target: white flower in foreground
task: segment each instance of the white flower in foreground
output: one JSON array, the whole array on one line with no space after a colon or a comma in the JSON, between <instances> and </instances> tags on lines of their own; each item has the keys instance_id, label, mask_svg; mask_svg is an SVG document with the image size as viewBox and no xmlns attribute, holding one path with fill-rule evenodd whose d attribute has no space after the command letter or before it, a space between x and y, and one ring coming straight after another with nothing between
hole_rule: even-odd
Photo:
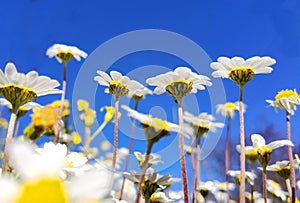
<instances>
[{"instance_id":1,"label":"white flower in foreground","mask_svg":"<svg viewBox=\"0 0 300 203\"><path fill-rule=\"evenodd\" d=\"M269 105L275 108L275 110L276 112L278 108L285 110L290 114L293 115L295 110L298 108L295 106L300 104L300 98L296 90L290 90L286 89L281 91L275 96L275 100L267 100L265 101L271 104Z\"/></svg>"},{"instance_id":2,"label":"white flower in foreground","mask_svg":"<svg viewBox=\"0 0 300 203\"><path fill-rule=\"evenodd\" d=\"M154 89L154 94L163 94L161 93L167 92L171 96L178 99L178 97L182 99L182 98L190 93L195 93L198 91L196 90L201 90L206 89L204 85L209 86L213 85L212 84L207 76L199 75L193 72L189 68L185 67L179 67L174 70L175 71L170 71L166 73L155 76L156 77L149 78L145 81L150 85L154 86L158 86Z\"/></svg>"},{"instance_id":3,"label":"white flower in foreground","mask_svg":"<svg viewBox=\"0 0 300 203\"><path fill-rule=\"evenodd\" d=\"M11 178L13 177L0 176L0 202L3 203L10 203L15 202L15 201L20 193L21 192L21 188L15 179Z\"/></svg>"},{"instance_id":4,"label":"white flower in foreground","mask_svg":"<svg viewBox=\"0 0 300 203\"><path fill-rule=\"evenodd\" d=\"M181 130L180 128L177 124L171 123L162 119L153 117L150 115L140 113L128 107L129 106L122 105L122 108L128 112L128 116L129 116L139 121L143 127L148 141L153 139L157 141L162 137L170 134L170 132L180 132L187 136L193 134L192 129L186 126L184 126Z\"/></svg>"},{"instance_id":5,"label":"white flower in foreground","mask_svg":"<svg viewBox=\"0 0 300 203\"><path fill-rule=\"evenodd\" d=\"M234 113L237 111L239 111L239 103L238 101L236 102L228 102L224 104L219 104L215 107L217 108L216 112L221 114L222 116L231 118L231 120L234 116ZM247 112L246 111L246 106L243 102L243 113Z\"/></svg>"},{"instance_id":6,"label":"white flower in foreground","mask_svg":"<svg viewBox=\"0 0 300 203\"><path fill-rule=\"evenodd\" d=\"M210 64L211 68L215 70L212 74L212 76L216 78L220 77L225 78L230 78L231 80L239 85L243 86L253 78L254 74L265 74L270 73L274 70L272 69L274 68L268 67L276 63L275 59L266 56L264 57L260 57L256 56L250 58L246 60L240 57L226 58L228 57L219 57L216 62L214 62Z\"/></svg>"},{"instance_id":7,"label":"white flower in foreground","mask_svg":"<svg viewBox=\"0 0 300 203\"><path fill-rule=\"evenodd\" d=\"M98 82L101 86L105 86L109 87L105 89L105 92L113 95L116 97L120 97L128 95L132 95L139 91L140 89L144 87L143 85L138 82L134 80L131 80L128 76L124 76L120 73L116 71L112 71L110 72L110 76L106 73L102 71L98 70L97 72L99 75L94 77L94 80Z\"/></svg>"},{"instance_id":8,"label":"white flower in foreground","mask_svg":"<svg viewBox=\"0 0 300 203\"><path fill-rule=\"evenodd\" d=\"M267 182L267 190L274 195L279 198L283 201L286 201L287 200L288 192L284 191L278 183L272 180L268 179Z\"/></svg>"},{"instance_id":9,"label":"white flower in foreground","mask_svg":"<svg viewBox=\"0 0 300 203\"><path fill-rule=\"evenodd\" d=\"M13 63L8 63L5 68L5 71L0 70L0 94L12 104L12 112L16 113L19 108L25 104L34 100L39 96L50 94L56 94L61 93L62 90L54 89L60 85L58 81L50 78L46 76L41 76L35 71L30 71L28 74L18 73L16 68Z\"/></svg>"},{"instance_id":10,"label":"white flower in foreground","mask_svg":"<svg viewBox=\"0 0 300 203\"><path fill-rule=\"evenodd\" d=\"M198 115L199 116L194 116L194 115L186 111L185 110L183 117L183 118L186 122L191 124L191 125L194 130L194 134L198 137L204 136L203 135L207 132L209 131L216 132L217 127L218 128L223 128L224 126L224 124L219 122L214 122L215 118L211 115L206 113L205 112Z\"/></svg>"},{"instance_id":11,"label":"white flower in foreground","mask_svg":"<svg viewBox=\"0 0 300 203\"><path fill-rule=\"evenodd\" d=\"M21 181L20 182L20 192L18 196L15 196L18 202L30 203L33 202L72 202L78 203L101 199L105 198L109 195L112 182L112 172L105 170L95 170L80 174L80 176L72 177L64 183L59 177L65 163L65 157L67 150L66 146L61 144L46 143L43 148L38 148L36 151L27 143L16 142L11 144L9 153L9 157L17 174L20 174Z\"/></svg>"},{"instance_id":12,"label":"white flower in foreground","mask_svg":"<svg viewBox=\"0 0 300 203\"><path fill-rule=\"evenodd\" d=\"M63 61L67 62L73 58L74 58L78 61L80 61L82 56L82 58L85 58L89 55L83 51L74 46L70 46L62 44L55 44L49 48L48 49L46 53L46 55L53 59L54 55L58 61L58 62L62 63Z\"/></svg>"}]
</instances>

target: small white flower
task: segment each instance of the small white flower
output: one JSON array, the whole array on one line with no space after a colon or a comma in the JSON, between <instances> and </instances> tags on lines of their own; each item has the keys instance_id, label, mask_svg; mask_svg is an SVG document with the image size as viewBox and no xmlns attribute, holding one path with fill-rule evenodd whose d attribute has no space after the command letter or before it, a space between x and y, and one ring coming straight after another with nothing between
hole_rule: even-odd
<instances>
[{"instance_id":1,"label":"small white flower","mask_svg":"<svg viewBox=\"0 0 300 203\"><path fill-rule=\"evenodd\" d=\"M151 90L144 86L142 87L139 89L138 89L134 92L128 92L130 93L126 96L131 97L132 97L138 100L142 99L148 94L152 95L154 93Z\"/></svg>"},{"instance_id":2,"label":"small white flower","mask_svg":"<svg viewBox=\"0 0 300 203\"><path fill-rule=\"evenodd\" d=\"M271 106L275 108L275 110L276 112L278 108L285 110L290 114L293 115L295 110L298 108L295 106L300 104L300 98L296 90L290 90L286 89L288 90L283 90L279 92L276 96L274 101L272 100L266 100L270 105Z\"/></svg>"},{"instance_id":3,"label":"small white flower","mask_svg":"<svg viewBox=\"0 0 300 203\"><path fill-rule=\"evenodd\" d=\"M108 93L112 94L115 96L119 97L127 95L132 95L141 90L144 86L138 82L134 80L131 80L128 76L124 76L120 73L116 71L112 71L110 72L110 76L106 73L102 71L98 70L97 72L99 75L94 77L94 80L98 82L101 86L105 86L109 87L105 89L105 92Z\"/></svg>"},{"instance_id":4,"label":"small white flower","mask_svg":"<svg viewBox=\"0 0 300 203\"><path fill-rule=\"evenodd\" d=\"M207 76L199 75L193 72L189 68L185 67L179 67L174 70L175 71L170 71L166 73L155 76L156 77L149 78L145 81L150 85L154 86L158 86L154 89L154 94L161 94L167 91L168 87L168 86L172 85L177 82L185 83L192 87L191 88L190 93L197 93L197 90L201 90L206 89L204 85L209 86L213 85L212 84Z\"/></svg>"},{"instance_id":5,"label":"small white flower","mask_svg":"<svg viewBox=\"0 0 300 203\"><path fill-rule=\"evenodd\" d=\"M294 145L291 141L287 140L280 140L274 141L266 145L265 140L261 135L257 134L253 134L252 133L251 138L253 144L253 148L256 150L263 150L263 151L267 149L271 149L272 150L276 149L280 147L287 146L294 146Z\"/></svg>"},{"instance_id":6,"label":"small white flower","mask_svg":"<svg viewBox=\"0 0 300 203\"><path fill-rule=\"evenodd\" d=\"M157 164L162 162L160 158L160 155L152 153L149 155L148 166L151 167L153 165L157 165ZM146 155L139 152L134 152L134 154L139 163L140 166L142 166L145 160L145 157Z\"/></svg>"},{"instance_id":7,"label":"small white flower","mask_svg":"<svg viewBox=\"0 0 300 203\"><path fill-rule=\"evenodd\" d=\"M85 58L88 56L87 53L81 50L74 46L70 46L62 44L55 44L49 48L48 49L46 53L47 56L49 56L49 58L53 58L55 56L58 61L58 62L62 63L63 61L61 57L59 57L59 54L62 53L69 54L73 57L78 61L82 60L80 59L82 58L80 57Z\"/></svg>"},{"instance_id":8,"label":"small white flower","mask_svg":"<svg viewBox=\"0 0 300 203\"><path fill-rule=\"evenodd\" d=\"M219 62L214 62L210 64L211 68L215 70L212 74L213 77L217 77L227 78L231 77L229 76L231 71L237 68L241 68L243 67L251 69L254 73L255 74L262 74L271 73L274 69L268 66L270 66L276 63L276 62L273 58L267 57L261 57L255 56L245 60L240 57L226 58L228 57L220 57L216 60Z\"/></svg>"},{"instance_id":9,"label":"small white flower","mask_svg":"<svg viewBox=\"0 0 300 203\"><path fill-rule=\"evenodd\" d=\"M234 117L234 113L237 111L239 111L239 103L238 101L236 102L228 102L224 104L219 104L215 107L217 108L216 112L221 114L222 116L226 117L230 117L232 119ZM246 111L246 106L243 102L243 113L247 112Z\"/></svg>"},{"instance_id":10,"label":"small white flower","mask_svg":"<svg viewBox=\"0 0 300 203\"><path fill-rule=\"evenodd\" d=\"M252 185L254 185L254 182L257 176L254 173L246 171L245 174L246 174L246 178L247 182L248 182ZM240 171L234 170L229 170L227 173L229 176L237 178L240 178Z\"/></svg>"}]
</instances>

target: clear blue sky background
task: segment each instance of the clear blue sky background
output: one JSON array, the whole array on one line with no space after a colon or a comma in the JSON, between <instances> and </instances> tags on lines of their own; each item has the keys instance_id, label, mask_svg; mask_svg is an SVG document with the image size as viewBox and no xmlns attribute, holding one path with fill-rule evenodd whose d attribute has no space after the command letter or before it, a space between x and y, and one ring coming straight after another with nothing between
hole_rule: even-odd
<instances>
[{"instance_id":1,"label":"clear blue sky background","mask_svg":"<svg viewBox=\"0 0 300 203\"><path fill-rule=\"evenodd\" d=\"M0 41L0 67L3 69L8 61L13 61L21 72L27 72L33 69L43 75L47 75L61 81L63 67L54 60L49 59L45 54L48 47L55 43L62 43L76 45L88 53L93 52L99 45L116 36L131 31L145 29L159 29L171 31L187 37L203 48L210 58L214 61L220 56L239 56L247 58L257 55L262 56L270 56L278 60L271 75L257 75L246 87L245 102L248 106L246 117L246 143L250 144L250 134L263 130L267 124L273 125L274 131L278 132L281 138L285 139L285 132L284 113L280 111L277 115L272 108L266 108L267 104L264 99L273 99L278 91L286 88L299 89L300 61L300 2L295 0L271 0L261 1L257 0L235 1L191 1L183 3L183 1L96 1L53 1L28 0L24 1L1 1L0 13L1 36ZM180 65L189 65L175 57L160 53L150 52L132 54L117 61L109 70L116 69L124 74L141 66L156 64L172 69ZM141 111L147 113L151 107L159 104L166 107L166 117L171 121L176 122L171 114L176 106L171 98L149 96L149 100L141 101ZM69 63L68 75L67 98L72 99L72 89L82 62L73 61ZM228 100L233 101L238 100L238 87L229 80L223 80ZM292 136L298 150L299 146L300 118L298 111L292 118ZM207 98L207 91L197 93L197 101L204 101L199 110L213 113ZM111 102L109 95L103 95L103 88L99 87L97 93L99 99L96 104L96 109ZM233 123L232 138L234 143L238 143L238 116ZM173 136L161 142L153 151L158 151L173 140ZM180 177L178 163L166 170ZM57 96L48 96L37 100L43 104L51 100L61 98ZM205 161L207 168L217 164L209 156ZM204 178L209 179L215 178L215 174L203 172ZM127 146L128 137L124 136L121 140L120 146ZM111 140L108 134L112 134L112 128L108 127L103 133ZM143 150L144 142L137 142L135 149ZM224 143L220 141L216 147L223 149ZM23 120L23 127L30 118ZM94 78L87 78L91 82ZM274 139L269 137L268 142ZM103 119L99 117L99 122Z\"/></svg>"}]
</instances>

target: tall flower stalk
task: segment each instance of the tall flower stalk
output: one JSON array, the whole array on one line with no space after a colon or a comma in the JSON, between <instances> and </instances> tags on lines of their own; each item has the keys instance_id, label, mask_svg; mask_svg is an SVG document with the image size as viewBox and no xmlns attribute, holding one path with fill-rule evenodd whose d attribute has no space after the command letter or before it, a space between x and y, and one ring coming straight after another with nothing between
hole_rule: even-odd
<instances>
[{"instance_id":1,"label":"tall flower stalk","mask_svg":"<svg viewBox=\"0 0 300 203\"><path fill-rule=\"evenodd\" d=\"M208 86L212 85L209 78L205 76L196 74L186 67L179 67L172 71L147 79L146 81L149 85L156 86L154 93L159 94L166 92L174 99L177 104L178 110L178 116L179 124L180 128L183 128L183 111L182 104L183 98L191 93L195 93L199 90L205 89L204 85ZM182 178L183 182L184 200L185 203L189 203L188 181L187 176L186 170L186 166L184 154L184 138L182 134L183 133L179 133L179 152L181 168Z\"/></svg>"},{"instance_id":2,"label":"tall flower stalk","mask_svg":"<svg viewBox=\"0 0 300 203\"><path fill-rule=\"evenodd\" d=\"M127 76L124 76L120 73L116 71L112 71L110 72L110 76L104 72L99 70L97 71L98 75L99 76L95 76L94 80L98 82L101 85L109 87L105 89L105 92L113 95L115 100L115 111L114 132L114 145L112 163L112 170L115 171L118 142L118 114L119 104L120 98L125 96L129 94L133 94L143 87L143 85L138 82L134 80L130 80Z\"/></svg>"},{"instance_id":3,"label":"tall flower stalk","mask_svg":"<svg viewBox=\"0 0 300 203\"><path fill-rule=\"evenodd\" d=\"M131 109L127 106L122 106L122 108L128 112L128 116L138 120L141 124L144 130L147 142L147 147L146 151L145 160L142 166L142 171L139 182L138 186L138 190L136 199L135 203L139 203L141 194L142 186L143 184L146 171L149 166L148 162L153 145L156 143L163 137L170 135L170 132L180 132L183 134L191 134L190 129L188 128L181 128L177 125L160 119L158 118L154 118L150 115L142 114L132 109Z\"/></svg>"},{"instance_id":4,"label":"tall flower stalk","mask_svg":"<svg viewBox=\"0 0 300 203\"><path fill-rule=\"evenodd\" d=\"M18 73L16 68L13 63L8 63L5 68L4 74L0 69L0 95L10 102L11 106L11 115L8 128L6 141L5 142L4 159L3 157L2 170L4 174L10 171L8 163L8 155L9 145L11 142L13 136L15 124L20 107L34 100L39 96L50 94L54 94L61 93L61 91L55 88L59 86L59 83L55 80L50 79L49 77L43 76L39 76L37 72L33 71L26 74ZM20 80L16 80L17 77Z\"/></svg>"},{"instance_id":5,"label":"tall flower stalk","mask_svg":"<svg viewBox=\"0 0 300 203\"><path fill-rule=\"evenodd\" d=\"M244 88L247 83L252 80L255 74L263 74L270 73L274 70L268 66L275 64L275 60L269 57L260 57L256 56L245 60L240 57L226 58L228 57L219 57L217 62L211 63L211 68L215 70L212 74L212 76L217 78L219 77L232 79L231 80L239 86L240 90L239 102L240 112L239 111L240 119L240 144L241 148L240 161L241 174L240 193L240 203L244 203L245 201L245 146L244 123L244 117L242 107L243 103Z\"/></svg>"},{"instance_id":6,"label":"tall flower stalk","mask_svg":"<svg viewBox=\"0 0 300 203\"><path fill-rule=\"evenodd\" d=\"M286 129L287 139L291 141L291 128L290 119L291 115L293 115L295 110L297 109L296 106L300 104L300 98L296 90L291 90L288 89L280 91L275 97L275 100L266 100L269 104L275 108L275 112L279 108L285 110L286 114ZM295 202L296 200L296 179L295 172L294 168L290 167L291 177L291 191L290 196L291 202ZM288 153L290 164L292 166L293 164L293 156L291 147L289 145L288 149Z\"/></svg>"},{"instance_id":7,"label":"tall flower stalk","mask_svg":"<svg viewBox=\"0 0 300 203\"><path fill-rule=\"evenodd\" d=\"M81 57L86 58L88 54L74 46L69 46L61 44L55 44L49 48L48 49L46 53L46 55L50 57L51 58L56 57L59 63L63 63L63 69L64 67L63 74L62 93L61 97L60 114L60 120L62 119L63 115L65 98L66 94L67 78L67 63L74 58L78 61L80 61ZM61 131L63 126L59 124L57 131L57 133L55 138L55 142L58 143L60 138Z\"/></svg>"}]
</instances>

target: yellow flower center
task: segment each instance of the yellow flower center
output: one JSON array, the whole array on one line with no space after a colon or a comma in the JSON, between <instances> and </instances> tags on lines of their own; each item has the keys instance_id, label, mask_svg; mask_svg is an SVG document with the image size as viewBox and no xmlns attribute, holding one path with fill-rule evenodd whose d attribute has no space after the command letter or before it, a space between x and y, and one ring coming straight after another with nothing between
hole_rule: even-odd
<instances>
[{"instance_id":1,"label":"yellow flower center","mask_svg":"<svg viewBox=\"0 0 300 203\"><path fill-rule=\"evenodd\" d=\"M257 158L257 152L253 150L254 151L250 150L252 151L246 151L245 153L247 160L248 160L252 163L256 162Z\"/></svg>"},{"instance_id":2,"label":"yellow flower center","mask_svg":"<svg viewBox=\"0 0 300 203\"><path fill-rule=\"evenodd\" d=\"M76 145L80 144L82 140L81 139L80 135L76 132L74 132L71 134L73 138L73 144Z\"/></svg>"},{"instance_id":3,"label":"yellow flower center","mask_svg":"<svg viewBox=\"0 0 300 203\"><path fill-rule=\"evenodd\" d=\"M234 103L228 102L225 104L225 108L227 109L231 109L235 110L236 109L236 105Z\"/></svg>"},{"instance_id":4,"label":"yellow flower center","mask_svg":"<svg viewBox=\"0 0 300 203\"><path fill-rule=\"evenodd\" d=\"M275 188L280 186L278 183L273 181L271 184L272 187L276 187Z\"/></svg>"},{"instance_id":5,"label":"yellow flower center","mask_svg":"<svg viewBox=\"0 0 300 203\"><path fill-rule=\"evenodd\" d=\"M62 181L58 179L42 179L34 183L30 183L24 184L22 186L22 191L16 202L17 203L35 203L39 202L48 203L65 203L69 202L68 199L67 194L63 185Z\"/></svg>"},{"instance_id":6,"label":"yellow flower center","mask_svg":"<svg viewBox=\"0 0 300 203\"><path fill-rule=\"evenodd\" d=\"M299 98L299 96L296 91L285 89L287 90L283 90L278 93L275 98L277 100L281 99L282 98L288 98L290 97Z\"/></svg>"},{"instance_id":7,"label":"yellow flower center","mask_svg":"<svg viewBox=\"0 0 300 203\"><path fill-rule=\"evenodd\" d=\"M63 62L67 62L71 60L72 58L73 60L74 54L74 53L68 50L69 51L59 50L57 54L57 58L58 56Z\"/></svg>"},{"instance_id":8,"label":"yellow flower center","mask_svg":"<svg viewBox=\"0 0 300 203\"><path fill-rule=\"evenodd\" d=\"M184 79L178 79L180 80L175 80L167 84L165 90L166 88L167 93L171 96L178 102L180 102L181 99L186 96L191 92L193 84L192 82Z\"/></svg>"},{"instance_id":9,"label":"yellow flower center","mask_svg":"<svg viewBox=\"0 0 300 203\"><path fill-rule=\"evenodd\" d=\"M241 66L243 67L239 67L231 68L229 70L229 78L234 82L241 86L243 86L253 78L254 74L254 69L252 67L248 66Z\"/></svg>"},{"instance_id":10,"label":"yellow flower center","mask_svg":"<svg viewBox=\"0 0 300 203\"><path fill-rule=\"evenodd\" d=\"M152 125L154 128L168 131L169 129L169 124L168 122L158 118L153 118L153 123Z\"/></svg>"},{"instance_id":11,"label":"yellow flower center","mask_svg":"<svg viewBox=\"0 0 300 203\"><path fill-rule=\"evenodd\" d=\"M81 99L77 101L77 105L78 111L82 111L85 110L89 108L89 103L85 100L81 100Z\"/></svg>"},{"instance_id":12,"label":"yellow flower center","mask_svg":"<svg viewBox=\"0 0 300 203\"><path fill-rule=\"evenodd\" d=\"M109 92L110 93L117 97L122 97L127 95L129 91L129 89L128 85L121 82L122 81L117 81L113 80L110 83L109 88L108 86Z\"/></svg>"},{"instance_id":13,"label":"yellow flower center","mask_svg":"<svg viewBox=\"0 0 300 203\"><path fill-rule=\"evenodd\" d=\"M59 113L57 109L52 107L53 106L49 105L43 108L34 108L33 111L33 117L32 115L33 121L33 125L36 126L41 126L49 129L50 130L54 130L55 124L58 122L59 118Z\"/></svg>"},{"instance_id":14,"label":"yellow flower center","mask_svg":"<svg viewBox=\"0 0 300 203\"><path fill-rule=\"evenodd\" d=\"M0 86L0 94L12 104L12 111L13 113L17 113L18 109L23 105L36 99L37 98L37 94L33 89L27 88L23 86L19 85L7 84Z\"/></svg>"}]
</instances>

